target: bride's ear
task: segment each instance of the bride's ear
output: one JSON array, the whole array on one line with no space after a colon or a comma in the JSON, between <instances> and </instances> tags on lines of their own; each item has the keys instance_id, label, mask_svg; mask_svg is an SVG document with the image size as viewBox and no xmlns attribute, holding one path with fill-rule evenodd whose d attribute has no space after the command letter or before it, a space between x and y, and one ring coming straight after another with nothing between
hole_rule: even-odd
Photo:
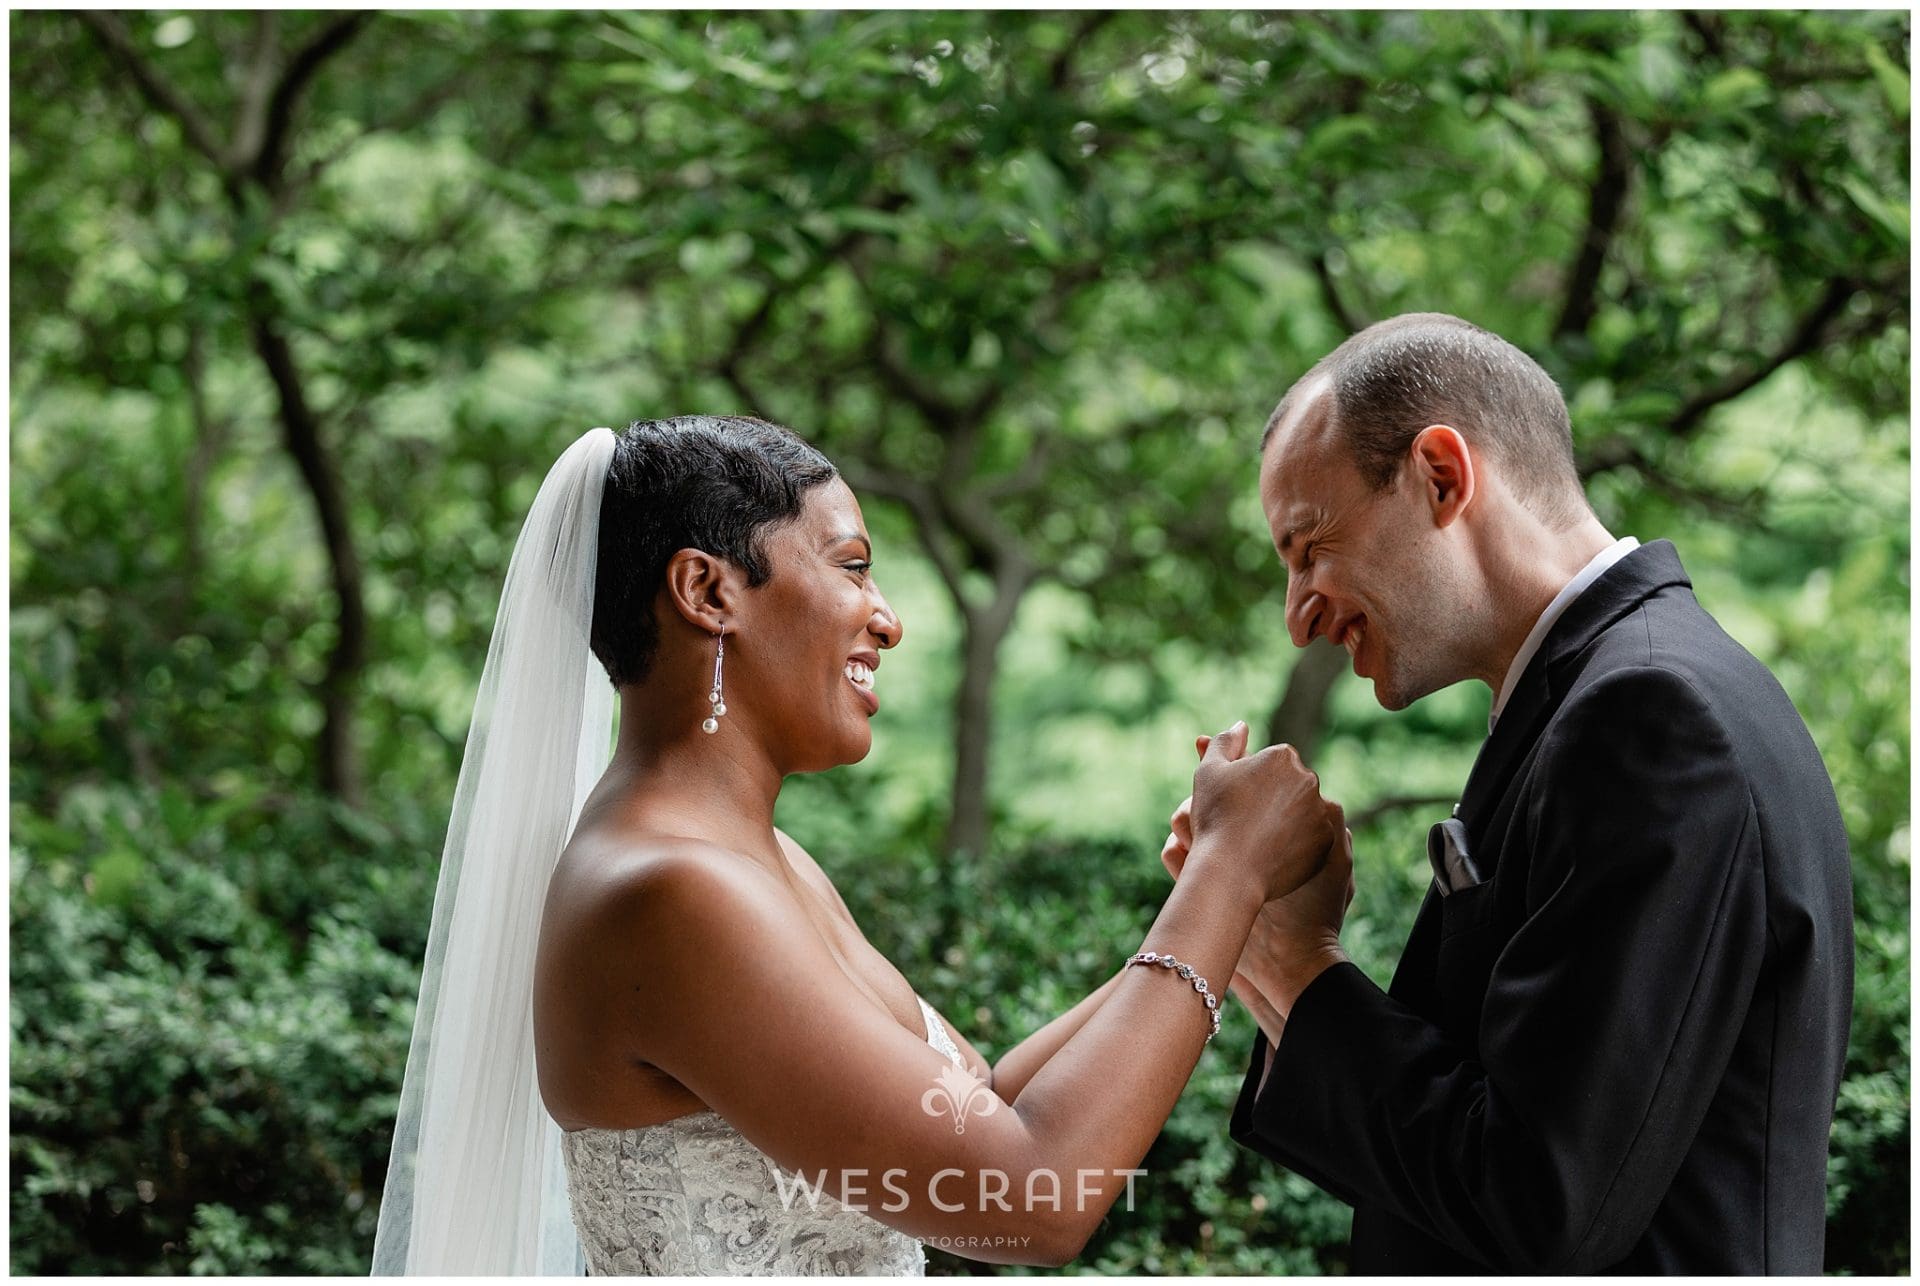
<instances>
[{"instance_id":1,"label":"bride's ear","mask_svg":"<svg viewBox=\"0 0 1920 1286\"><path fill-rule=\"evenodd\" d=\"M687 548L678 551L670 557L665 570L664 587L668 600L676 612L691 624L708 633L716 633L734 621L745 586L741 571L728 561L699 549Z\"/></svg>"}]
</instances>

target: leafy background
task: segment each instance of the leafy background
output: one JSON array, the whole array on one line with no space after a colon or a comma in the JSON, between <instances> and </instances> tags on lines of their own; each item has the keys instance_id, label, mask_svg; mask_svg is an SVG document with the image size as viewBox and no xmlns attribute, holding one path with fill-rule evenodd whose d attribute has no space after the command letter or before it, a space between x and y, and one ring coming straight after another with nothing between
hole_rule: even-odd
<instances>
[{"instance_id":1,"label":"leafy background","mask_svg":"<svg viewBox=\"0 0 1920 1286\"><path fill-rule=\"evenodd\" d=\"M833 454L862 495L909 644L889 659L875 752L862 764L789 784L779 818L826 865L875 943L991 1055L1071 1004L1135 947L1166 889L1154 853L1190 772L1191 734L1241 718L1303 747L1355 818L1360 886L1348 946L1376 980L1387 978L1422 890L1422 827L1454 795L1483 733L1488 694L1464 685L1387 716L1329 648L1291 649L1253 483L1256 433L1286 383L1357 325L1410 308L1462 313L1534 352L1567 391L1589 495L1612 531L1677 542L1705 605L1781 677L1826 755L1853 844L1858 945L1855 1026L1830 1152L1828 1267L1904 1274L1909 1265L1909 18L1905 13L267 13L162 11L12 14L11 1265L19 1272L363 1273L367 1264L447 808L510 542L547 464L585 427L690 410L750 410L794 425ZM1135 1210L1114 1212L1072 1272L1343 1272L1346 1208L1225 1138L1252 1026L1235 1007L1148 1161Z\"/></svg>"}]
</instances>

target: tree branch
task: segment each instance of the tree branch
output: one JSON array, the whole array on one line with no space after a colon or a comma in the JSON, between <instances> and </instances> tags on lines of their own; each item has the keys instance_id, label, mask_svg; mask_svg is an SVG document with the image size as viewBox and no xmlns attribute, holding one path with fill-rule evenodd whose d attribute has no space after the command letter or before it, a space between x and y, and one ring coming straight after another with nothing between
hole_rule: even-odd
<instances>
[{"instance_id":1,"label":"tree branch","mask_svg":"<svg viewBox=\"0 0 1920 1286\"><path fill-rule=\"evenodd\" d=\"M1072 77L1074 56L1092 36L1116 16L1111 10L1093 10L1084 15L1078 29L1052 60L1048 72L1048 84L1053 92L1060 93L1066 89Z\"/></svg>"},{"instance_id":2,"label":"tree branch","mask_svg":"<svg viewBox=\"0 0 1920 1286\"><path fill-rule=\"evenodd\" d=\"M293 118L300 99L324 62L345 47L376 15L366 11L349 11L336 17L295 54L269 99L259 148L249 167L252 177L271 192L279 187L285 163L285 152Z\"/></svg>"},{"instance_id":3,"label":"tree branch","mask_svg":"<svg viewBox=\"0 0 1920 1286\"><path fill-rule=\"evenodd\" d=\"M892 500L904 506L912 517L922 545L957 605L965 612L970 609L970 600L965 592L962 570L940 539L943 524L939 508L928 488L917 480L884 467L852 459L838 467L851 489Z\"/></svg>"},{"instance_id":4,"label":"tree branch","mask_svg":"<svg viewBox=\"0 0 1920 1286\"><path fill-rule=\"evenodd\" d=\"M1850 277L1832 278L1819 298L1799 320L1790 336L1775 350L1748 368L1690 396L1663 427L1666 435L1676 439L1688 437L1699 428L1710 411L1752 389L1788 363L1815 351L1830 338L1829 329L1859 287ZM1622 467L1649 468L1639 448L1626 437L1614 437L1601 442L1581 457L1578 468L1582 480ZM1890 308L1876 311L1871 329L1887 324L1895 314Z\"/></svg>"},{"instance_id":5,"label":"tree branch","mask_svg":"<svg viewBox=\"0 0 1920 1286\"><path fill-rule=\"evenodd\" d=\"M1831 322L1838 316L1857 289L1856 283L1845 276L1831 279L1819 299L1801 319L1788 339L1780 348L1752 368L1697 393L1685 403L1669 423L1667 430L1672 436L1686 436L1697 427L1709 411L1755 387L1783 366L1819 347Z\"/></svg>"},{"instance_id":6,"label":"tree branch","mask_svg":"<svg viewBox=\"0 0 1920 1286\"><path fill-rule=\"evenodd\" d=\"M176 119L190 145L205 156L223 175L228 173L227 158L207 119L195 104L140 52L116 16L108 11L82 10L75 14L94 34L114 58L120 61L155 108Z\"/></svg>"},{"instance_id":7,"label":"tree branch","mask_svg":"<svg viewBox=\"0 0 1920 1286\"><path fill-rule=\"evenodd\" d=\"M1594 474L1582 473L1582 479L1611 469L1626 468L1633 470L1651 487L1679 503L1693 507L1735 525L1754 528L1763 526L1765 487L1756 487L1747 492L1736 494L1684 483L1656 465L1637 447L1622 438L1606 445L1615 448L1603 459L1597 458L1591 462Z\"/></svg>"},{"instance_id":8,"label":"tree branch","mask_svg":"<svg viewBox=\"0 0 1920 1286\"><path fill-rule=\"evenodd\" d=\"M865 234L856 231L847 233L830 245L825 247L789 282L767 281L763 295L755 310L737 328L727 351L718 362L718 370L732 387L753 406L761 406L757 398L752 398L741 366L766 328L780 302L813 282L853 244Z\"/></svg>"},{"instance_id":9,"label":"tree branch","mask_svg":"<svg viewBox=\"0 0 1920 1286\"><path fill-rule=\"evenodd\" d=\"M752 414L765 418L767 412L748 387L742 366L745 356L767 324L783 292L769 284L754 312L736 329L732 342L717 364L720 374L744 401Z\"/></svg>"},{"instance_id":10,"label":"tree branch","mask_svg":"<svg viewBox=\"0 0 1920 1286\"><path fill-rule=\"evenodd\" d=\"M242 93L232 138L229 167L242 170L258 155L265 135L268 104L279 47L279 15L270 9L256 12L254 38L247 78Z\"/></svg>"},{"instance_id":11,"label":"tree branch","mask_svg":"<svg viewBox=\"0 0 1920 1286\"><path fill-rule=\"evenodd\" d=\"M966 407L958 405L924 382L895 360L887 344L888 333L880 319L884 314L861 255L847 255L847 263L868 302L871 319L865 349L868 364L889 392L915 409L930 428L942 437L951 440L972 430L999 397L995 381Z\"/></svg>"},{"instance_id":12,"label":"tree branch","mask_svg":"<svg viewBox=\"0 0 1920 1286\"><path fill-rule=\"evenodd\" d=\"M1604 104L1590 100L1589 107L1598 154L1596 173L1590 190L1589 213L1585 233L1569 277L1563 309L1552 333L1555 339L1586 332L1597 309L1599 280L1627 196L1633 160L1617 115Z\"/></svg>"},{"instance_id":13,"label":"tree branch","mask_svg":"<svg viewBox=\"0 0 1920 1286\"><path fill-rule=\"evenodd\" d=\"M1340 294L1329 263L1327 253L1323 251L1313 255L1311 262L1325 304L1336 321L1348 335L1356 333L1368 324L1365 319L1347 304Z\"/></svg>"},{"instance_id":14,"label":"tree branch","mask_svg":"<svg viewBox=\"0 0 1920 1286\"><path fill-rule=\"evenodd\" d=\"M429 87L388 117L370 122L349 138L309 162L301 168L292 186L301 188L309 186L327 169L374 134L405 132L425 122L433 113L464 86L473 68L471 63L461 66L441 81Z\"/></svg>"},{"instance_id":15,"label":"tree branch","mask_svg":"<svg viewBox=\"0 0 1920 1286\"><path fill-rule=\"evenodd\" d=\"M136 777L142 784L151 787L158 787L164 779L158 766L151 746L141 729L142 723L137 707L137 699L129 689L121 688L106 705L109 717L122 738Z\"/></svg>"},{"instance_id":16,"label":"tree branch","mask_svg":"<svg viewBox=\"0 0 1920 1286\"><path fill-rule=\"evenodd\" d=\"M1393 812L1414 809L1450 805L1457 801L1457 794L1442 795L1400 795L1384 797L1353 815L1347 819L1347 829L1354 831L1361 830Z\"/></svg>"},{"instance_id":17,"label":"tree branch","mask_svg":"<svg viewBox=\"0 0 1920 1286\"><path fill-rule=\"evenodd\" d=\"M1035 575L1021 541L1003 524L981 495L953 486L940 485L934 489L934 499L949 528L962 540L974 557L975 564L990 573L997 584L1011 578L1029 584Z\"/></svg>"},{"instance_id":18,"label":"tree branch","mask_svg":"<svg viewBox=\"0 0 1920 1286\"><path fill-rule=\"evenodd\" d=\"M979 489L981 496L989 502L1024 493L1038 487L1046 478L1054 460L1056 438L1043 437L1033 445L1018 468L1011 472L986 479Z\"/></svg>"},{"instance_id":19,"label":"tree branch","mask_svg":"<svg viewBox=\"0 0 1920 1286\"><path fill-rule=\"evenodd\" d=\"M1685 10L1682 14L1683 21L1699 38L1707 52L1716 60L1724 61L1724 44L1717 26L1717 19L1711 20L1703 13L1693 10Z\"/></svg>"},{"instance_id":20,"label":"tree branch","mask_svg":"<svg viewBox=\"0 0 1920 1286\"><path fill-rule=\"evenodd\" d=\"M886 346L886 334L876 320L870 327L866 348L869 364L887 390L913 407L928 425L943 436L951 435L957 427L960 417L958 409L921 382L893 359Z\"/></svg>"},{"instance_id":21,"label":"tree branch","mask_svg":"<svg viewBox=\"0 0 1920 1286\"><path fill-rule=\"evenodd\" d=\"M1029 366L1048 351L1041 339L1058 324L1086 286L1099 282L1105 277L1108 265L1097 261L1086 261L1063 269L1053 274L1051 284L1033 308L1028 324L1003 337L1008 358L1026 358ZM982 420L1007 390L1009 381L995 379L990 381L970 409Z\"/></svg>"}]
</instances>

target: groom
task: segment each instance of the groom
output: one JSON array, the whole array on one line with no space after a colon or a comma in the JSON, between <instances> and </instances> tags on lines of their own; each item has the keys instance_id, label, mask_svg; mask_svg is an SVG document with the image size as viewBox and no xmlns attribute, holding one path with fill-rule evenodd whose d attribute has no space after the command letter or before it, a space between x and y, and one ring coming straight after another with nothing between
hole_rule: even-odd
<instances>
[{"instance_id":1,"label":"groom","mask_svg":"<svg viewBox=\"0 0 1920 1286\"><path fill-rule=\"evenodd\" d=\"M1850 1025L1853 947L1848 843L1823 760L1775 678L1702 609L1672 544L1612 538L1587 505L1575 470L1566 408L1553 380L1515 346L1456 317L1416 313L1373 325L1342 344L1290 389L1268 424L1259 470L1262 503L1288 574L1286 618L1296 646L1324 636L1343 647L1389 711L1462 680L1479 679L1495 693L1489 732L1457 805L1429 836L1434 880L1385 993L1339 951L1350 859L1338 853L1314 882L1262 911L1235 984L1263 1027L1229 1129L1234 1140L1302 1174L1354 1207L1351 1271L1360 1274L1469 1272L1820 1273L1827 1141Z\"/></svg>"}]
</instances>

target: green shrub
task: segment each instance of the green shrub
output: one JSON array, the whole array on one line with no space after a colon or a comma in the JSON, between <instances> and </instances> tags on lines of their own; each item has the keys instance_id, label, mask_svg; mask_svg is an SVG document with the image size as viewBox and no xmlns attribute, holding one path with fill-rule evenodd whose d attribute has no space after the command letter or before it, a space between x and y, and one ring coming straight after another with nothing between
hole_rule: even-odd
<instances>
[{"instance_id":1,"label":"green shrub","mask_svg":"<svg viewBox=\"0 0 1920 1286\"><path fill-rule=\"evenodd\" d=\"M431 849L343 852L324 808L231 819L251 845L212 826L196 833L179 797L112 786L48 822L15 808L12 859L12 1269L28 1273L364 1273L410 1025L431 884L390 875ZM382 942L375 926L409 925L406 937Z\"/></svg>"}]
</instances>

